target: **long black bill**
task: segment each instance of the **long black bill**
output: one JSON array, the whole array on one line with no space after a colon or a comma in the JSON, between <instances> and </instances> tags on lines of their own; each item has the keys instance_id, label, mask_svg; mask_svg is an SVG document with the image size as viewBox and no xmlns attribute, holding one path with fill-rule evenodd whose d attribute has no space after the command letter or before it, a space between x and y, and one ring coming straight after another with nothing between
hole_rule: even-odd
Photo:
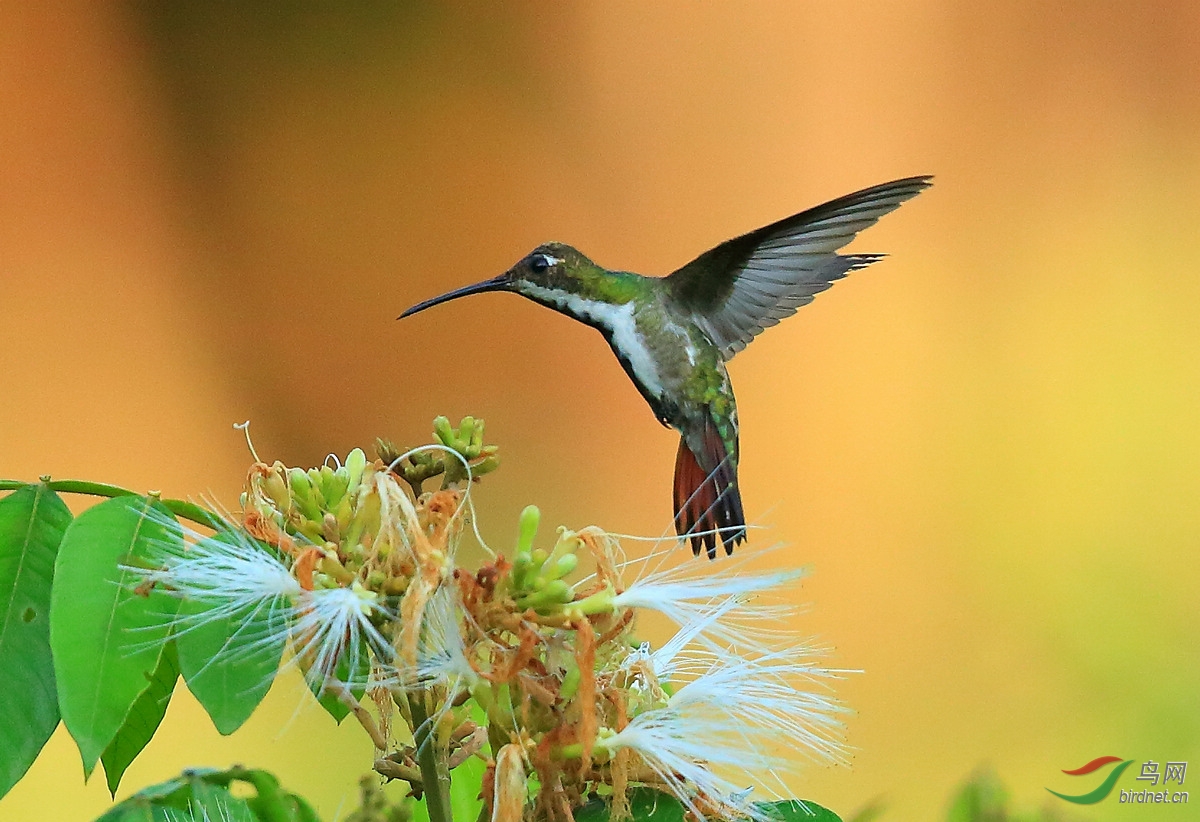
<instances>
[{"instance_id":1,"label":"long black bill","mask_svg":"<svg viewBox=\"0 0 1200 822\"><path fill-rule=\"evenodd\" d=\"M507 285L506 275L501 275L491 279L457 289L417 304L404 311L397 319L403 319L424 310L442 303L465 296L489 291L504 290Z\"/></svg>"}]
</instances>

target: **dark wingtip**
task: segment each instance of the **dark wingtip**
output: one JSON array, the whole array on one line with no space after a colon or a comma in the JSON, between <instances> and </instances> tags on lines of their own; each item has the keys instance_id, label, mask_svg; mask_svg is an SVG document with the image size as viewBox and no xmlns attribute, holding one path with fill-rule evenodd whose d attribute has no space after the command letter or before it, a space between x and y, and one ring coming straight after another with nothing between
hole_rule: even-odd
<instances>
[{"instance_id":1,"label":"dark wingtip","mask_svg":"<svg viewBox=\"0 0 1200 822\"><path fill-rule=\"evenodd\" d=\"M847 266L846 272L860 270L870 265L885 259L888 255L884 253L869 253L865 254L842 255L841 259L845 261Z\"/></svg>"},{"instance_id":2,"label":"dark wingtip","mask_svg":"<svg viewBox=\"0 0 1200 822\"><path fill-rule=\"evenodd\" d=\"M933 185L933 175L918 175L894 180L872 186L830 202L837 203L844 200L865 201L890 200L895 201L896 206L916 196Z\"/></svg>"},{"instance_id":3,"label":"dark wingtip","mask_svg":"<svg viewBox=\"0 0 1200 822\"><path fill-rule=\"evenodd\" d=\"M899 179L882 185L898 187L909 186L922 190L931 187L935 176L927 173L926 175L916 175Z\"/></svg>"}]
</instances>

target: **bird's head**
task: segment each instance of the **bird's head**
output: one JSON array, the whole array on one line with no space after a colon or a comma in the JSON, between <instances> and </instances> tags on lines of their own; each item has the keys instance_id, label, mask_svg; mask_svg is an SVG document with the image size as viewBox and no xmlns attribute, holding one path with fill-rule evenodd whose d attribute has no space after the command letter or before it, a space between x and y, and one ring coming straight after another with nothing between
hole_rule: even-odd
<instances>
[{"instance_id":1,"label":"bird's head","mask_svg":"<svg viewBox=\"0 0 1200 822\"><path fill-rule=\"evenodd\" d=\"M402 319L439 304L468 295L491 291L512 291L539 302L550 303L565 295L586 294L595 274L604 271L573 247L560 243L547 243L539 246L499 276L453 290L410 307L399 317Z\"/></svg>"}]
</instances>

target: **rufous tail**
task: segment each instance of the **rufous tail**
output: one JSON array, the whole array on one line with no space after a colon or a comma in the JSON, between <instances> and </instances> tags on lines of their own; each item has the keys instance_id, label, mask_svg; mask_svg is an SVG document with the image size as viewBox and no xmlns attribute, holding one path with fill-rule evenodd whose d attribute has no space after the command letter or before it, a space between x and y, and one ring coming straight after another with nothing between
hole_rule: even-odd
<instances>
[{"instance_id":1,"label":"rufous tail","mask_svg":"<svg viewBox=\"0 0 1200 822\"><path fill-rule=\"evenodd\" d=\"M736 456L730 455L714 424L709 421L705 427L700 453L694 453L682 437L675 465L673 496L676 530L679 536L689 538L694 555L699 555L702 546L711 560L716 558L718 533L727 554L731 554L735 546L746 539L745 521L736 475Z\"/></svg>"}]
</instances>

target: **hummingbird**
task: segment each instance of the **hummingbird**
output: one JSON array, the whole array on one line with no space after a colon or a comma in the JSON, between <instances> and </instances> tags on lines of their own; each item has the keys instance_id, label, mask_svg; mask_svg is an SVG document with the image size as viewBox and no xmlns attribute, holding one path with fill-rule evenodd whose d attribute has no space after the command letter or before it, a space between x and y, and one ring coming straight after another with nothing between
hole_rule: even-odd
<instances>
[{"instance_id":1,"label":"hummingbird","mask_svg":"<svg viewBox=\"0 0 1200 822\"><path fill-rule=\"evenodd\" d=\"M405 310L399 320L458 297L492 291L511 291L595 328L602 334L659 422L680 432L673 482L674 525L679 538L688 538L695 556L702 550L715 559L718 534L727 555L746 538L746 525L737 477L739 428L735 400L726 364L762 330L789 316L839 279L884 258L881 254L838 254L857 234L931 185L931 176L914 176L869 187L798 213L719 244L663 278L604 268L570 245L550 241L537 247L503 274L429 299Z\"/></svg>"}]
</instances>

